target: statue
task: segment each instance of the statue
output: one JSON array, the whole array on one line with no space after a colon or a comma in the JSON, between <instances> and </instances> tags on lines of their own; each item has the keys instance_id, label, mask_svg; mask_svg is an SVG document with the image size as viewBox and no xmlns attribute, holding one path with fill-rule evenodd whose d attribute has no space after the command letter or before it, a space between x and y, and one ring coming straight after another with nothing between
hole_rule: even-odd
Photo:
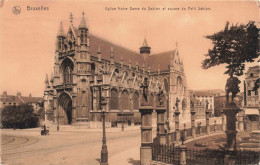
<instances>
[{"instance_id":1,"label":"statue","mask_svg":"<svg viewBox=\"0 0 260 165\"><path fill-rule=\"evenodd\" d=\"M206 110L208 110L208 104L209 104L208 100L206 100Z\"/></svg>"},{"instance_id":2,"label":"statue","mask_svg":"<svg viewBox=\"0 0 260 165\"><path fill-rule=\"evenodd\" d=\"M193 101L190 101L190 107L193 108L194 108L194 104Z\"/></svg>"},{"instance_id":3,"label":"statue","mask_svg":"<svg viewBox=\"0 0 260 165\"><path fill-rule=\"evenodd\" d=\"M147 103L148 103L148 96L147 98L148 94L148 85L147 78L145 78L144 81L140 87L143 88L143 94L144 102Z\"/></svg>"},{"instance_id":4,"label":"statue","mask_svg":"<svg viewBox=\"0 0 260 165\"><path fill-rule=\"evenodd\" d=\"M162 100L163 96L163 89L162 91L161 87L159 87L159 91L158 96L160 106L161 105L163 105L163 98Z\"/></svg>"},{"instance_id":5,"label":"statue","mask_svg":"<svg viewBox=\"0 0 260 165\"><path fill-rule=\"evenodd\" d=\"M236 95L240 90L239 91L239 86L238 86L241 82L237 77L233 77L233 73L230 73L230 77L227 79L226 88L225 86L226 94L226 100L228 104L229 102L229 95L230 91L232 94L232 98L231 103L233 103L233 101Z\"/></svg>"},{"instance_id":6,"label":"statue","mask_svg":"<svg viewBox=\"0 0 260 165\"><path fill-rule=\"evenodd\" d=\"M180 100L178 98L177 96L175 105L176 107L177 112L179 109L179 104Z\"/></svg>"}]
</instances>

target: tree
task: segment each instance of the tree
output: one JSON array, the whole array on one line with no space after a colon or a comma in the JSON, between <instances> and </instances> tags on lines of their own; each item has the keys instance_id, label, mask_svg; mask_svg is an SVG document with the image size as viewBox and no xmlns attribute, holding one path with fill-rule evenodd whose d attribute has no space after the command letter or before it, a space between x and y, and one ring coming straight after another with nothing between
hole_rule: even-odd
<instances>
[{"instance_id":1,"label":"tree","mask_svg":"<svg viewBox=\"0 0 260 165\"><path fill-rule=\"evenodd\" d=\"M18 106L6 106L3 110L1 115L2 119L2 126L5 128L29 128L36 127L38 122L38 119L36 114L35 114L32 106L28 104L22 104Z\"/></svg>"},{"instance_id":2,"label":"tree","mask_svg":"<svg viewBox=\"0 0 260 165\"><path fill-rule=\"evenodd\" d=\"M204 55L207 57L202 63L202 68L207 69L214 66L222 64L227 64L227 70L225 74L241 76L245 67L245 62L253 62L255 58L259 57L258 51L259 53L259 41L258 36L259 30L254 24L254 22L250 21L245 25L242 24L229 27L229 22L226 23L225 29L212 35L205 36L206 39L211 39L214 46L213 49L209 49L208 54Z\"/></svg>"},{"instance_id":3,"label":"tree","mask_svg":"<svg viewBox=\"0 0 260 165\"><path fill-rule=\"evenodd\" d=\"M238 85L240 82L237 77L233 77L233 75L239 76L243 75L243 70L244 72L246 62L253 62L255 58L259 57L259 37L258 39L259 29L255 25L253 21L249 21L246 25L242 24L238 25L238 24L230 26L228 21L224 29L224 30L218 32L212 35L205 36L205 38L212 40L213 48L208 50L208 54L205 55L206 59L202 63L202 68L205 69L222 64L227 64L225 74L229 74L230 77L226 85L226 89L227 93L232 92L232 102L234 97L239 91ZM227 99L228 102L228 96Z\"/></svg>"}]
</instances>

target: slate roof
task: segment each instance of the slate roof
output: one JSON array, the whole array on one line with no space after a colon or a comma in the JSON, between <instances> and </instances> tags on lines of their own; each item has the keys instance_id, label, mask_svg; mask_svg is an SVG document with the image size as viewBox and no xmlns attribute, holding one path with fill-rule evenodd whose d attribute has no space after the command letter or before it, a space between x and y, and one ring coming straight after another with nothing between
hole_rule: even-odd
<instances>
[{"instance_id":1,"label":"slate roof","mask_svg":"<svg viewBox=\"0 0 260 165\"><path fill-rule=\"evenodd\" d=\"M122 56L124 65L128 65L129 64L129 60L131 60L131 67L135 67L138 62L139 68L143 69L142 68L144 63L146 67L146 71L149 64L152 72L154 72L158 71L158 67L160 67L160 71L167 70L169 69L170 60L171 58L171 54L175 54L175 50L156 54L152 54L148 56L146 63L144 57L140 54L136 52L130 50L121 46L119 46L110 42L100 38L94 35L90 34L90 52L92 56L96 56L99 47L100 45L100 49L102 58L110 61L110 53L111 47L113 47L114 57L114 61L120 63Z\"/></svg>"}]
</instances>

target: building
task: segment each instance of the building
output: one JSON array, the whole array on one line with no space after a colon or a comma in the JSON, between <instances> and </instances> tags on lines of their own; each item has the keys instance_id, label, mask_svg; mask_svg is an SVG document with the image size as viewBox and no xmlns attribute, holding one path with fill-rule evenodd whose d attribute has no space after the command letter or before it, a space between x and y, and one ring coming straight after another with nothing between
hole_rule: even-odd
<instances>
[{"instance_id":1,"label":"building","mask_svg":"<svg viewBox=\"0 0 260 165\"><path fill-rule=\"evenodd\" d=\"M195 95L194 95L192 90L188 91L190 92L190 96L191 106L193 106L194 111L196 112L195 115L195 119L205 119L206 117L206 109L204 101L199 101L201 100L196 99Z\"/></svg>"},{"instance_id":2,"label":"building","mask_svg":"<svg viewBox=\"0 0 260 165\"><path fill-rule=\"evenodd\" d=\"M107 120L112 122L119 121L122 114L126 114L131 122L140 121L139 107L142 100L142 90L140 86L146 78L150 87L148 89L149 93L148 100L154 109L159 105L158 96L159 90L163 90L163 103L169 110L166 115L169 121L173 121L173 113L175 109L176 97L181 100L179 107L181 113L180 117L182 122L189 121L190 107L185 74L183 64L177 48L177 43L175 50L156 54L152 54L146 39L145 38L143 44L140 48L140 53L129 50L98 37L90 33L83 13L79 26L75 27L71 18L67 33L65 33L61 22L57 38L57 43L54 58L55 58L53 74L49 80L47 75L45 83L46 87L44 93L44 104L46 116L46 120L48 120L48 115L52 114L56 123L58 119L60 124L71 124L80 121L101 121L100 113L102 108L107 110ZM100 103L103 96L106 99L108 104L103 108Z\"/></svg>"},{"instance_id":3,"label":"building","mask_svg":"<svg viewBox=\"0 0 260 165\"><path fill-rule=\"evenodd\" d=\"M214 97L216 93L217 92L213 92L217 90L212 91L214 90L193 90L192 93L193 97L199 101L200 103L201 101L203 105L206 106L206 101L208 101L208 109L210 109L211 110L211 114L214 115L215 113Z\"/></svg>"},{"instance_id":4,"label":"building","mask_svg":"<svg viewBox=\"0 0 260 165\"><path fill-rule=\"evenodd\" d=\"M6 106L11 105L9 106L17 105L17 106L24 103L28 103L28 104L33 106L35 112L37 113L41 108L42 107L43 99L42 97L32 97L31 93L29 96L22 96L21 92L17 92L17 94L15 95L8 95L6 91L4 91L0 98L0 109L2 109Z\"/></svg>"},{"instance_id":5,"label":"building","mask_svg":"<svg viewBox=\"0 0 260 165\"><path fill-rule=\"evenodd\" d=\"M249 67L249 69L247 71L245 75L246 75L244 83L244 111L246 126L245 126L247 130L252 130L259 129L259 112L260 108L259 89L259 80L260 80L259 76L260 70L260 66L258 65L259 66Z\"/></svg>"}]
</instances>

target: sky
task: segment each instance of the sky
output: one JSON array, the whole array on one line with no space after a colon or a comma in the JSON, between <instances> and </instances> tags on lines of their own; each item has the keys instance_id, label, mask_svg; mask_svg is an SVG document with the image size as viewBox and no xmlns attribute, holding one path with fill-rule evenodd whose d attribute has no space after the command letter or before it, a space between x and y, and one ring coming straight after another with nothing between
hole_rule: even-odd
<instances>
[{"instance_id":1,"label":"sky","mask_svg":"<svg viewBox=\"0 0 260 165\"><path fill-rule=\"evenodd\" d=\"M259 22L259 13L256 1L220 1L216 2L212 1L147 1L123 1L71 0L6 0L0 10L0 92L7 91L8 94L16 94L17 91L21 91L23 95L43 96L44 86L44 81L47 74L51 74L53 70L56 38L61 20L63 21L64 31L68 31L70 13L73 13L73 24L77 28L84 10L90 33L137 52L145 37L151 49L151 54L174 50L177 42L180 56L183 60L185 73L187 78L187 84L189 89L224 89L227 77L224 73L225 69L225 65L218 66L205 70L201 68L201 62L205 59L205 55L212 46L211 41L203 37L212 34L223 29L227 21L234 24L241 23L246 24L249 20ZM19 6L22 12L16 16L12 11L14 6ZM44 6L49 10L28 10L28 8ZM259 65L255 62L250 64L246 64L246 69L250 66ZM118 10L118 7L123 8L128 8L128 10ZM160 8L160 10L149 10L149 8ZM179 8L179 10L168 10L168 8ZM135 8L139 8L139 10L130 10L130 7ZM206 8L210 10L198 10L198 8ZM106 9L116 8L116 10L108 10ZM241 75L240 80L245 78ZM146 11L141 9L146 7Z\"/></svg>"}]
</instances>

